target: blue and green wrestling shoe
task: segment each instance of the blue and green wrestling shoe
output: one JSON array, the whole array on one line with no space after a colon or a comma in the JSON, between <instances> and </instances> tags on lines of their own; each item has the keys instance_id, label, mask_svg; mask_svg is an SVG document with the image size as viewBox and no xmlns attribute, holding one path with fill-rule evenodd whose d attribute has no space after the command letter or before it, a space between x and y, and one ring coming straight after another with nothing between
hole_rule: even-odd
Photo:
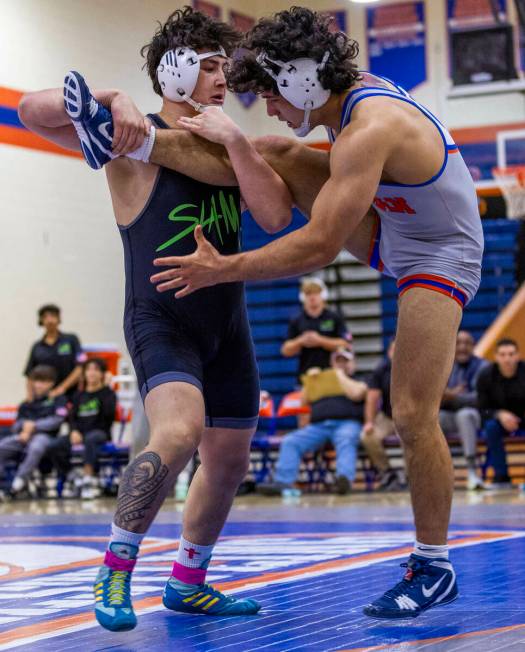
<instances>
[{"instance_id":1,"label":"blue and green wrestling shoe","mask_svg":"<svg viewBox=\"0 0 525 652\"><path fill-rule=\"evenodd\" d=\"M166 585L163 596L163 603L166 608L179 612L194 614L201 614L213 616L245 616L257 614L261 607L259 603L252 599L237 598L225 595L207 584L193 585L184 583L171 576Z\"/></svg>"},{"instance_id":2,"label":"blue and green wrestling shoe","mask_svg":"<svg viewBox=\"0 0 525 652\"><path fill-rule=\"evenodd\" d=\"M96 618L100 625L106 629L114 632L130 630L136 628L137 620L131 601L131 589L130 585L132 571L137 559L122 559L108 549L105 556L104 565L100 568L94 584L95 606L95 612ZM136 548L133 546L126 546L130 548Z\"/></svg>"},{"instance_id":3,"label":"blue and green wrestling shoe","mask_svg":"<svg viewBox=\"0 0 525 652\"><path fill-rule=\"evenodd\" d=\"M113 121L110 111L95 99L81 74L75 71L71 71L65 76L63 92L65 109L77 133L85 160L92 169L98 170L114 158L112 153Z\"/></svg>"},{"instance_id":4,"label":"blue and green wrestling shoe","mask_svg":"<svg viewBox=\"0 0 525 652\"><path fill-rule=\"evenodd\" d=\"M415 618L423 612L435 606L448 604L458 597L458 590L456 580L456 575L451 563L446 558L433 559L411 554L408 561L400 566L407 568L404 579L388 591L380 598L365 607L362 612L373 618L388 619Z\"/></svg>"}]
</instances>

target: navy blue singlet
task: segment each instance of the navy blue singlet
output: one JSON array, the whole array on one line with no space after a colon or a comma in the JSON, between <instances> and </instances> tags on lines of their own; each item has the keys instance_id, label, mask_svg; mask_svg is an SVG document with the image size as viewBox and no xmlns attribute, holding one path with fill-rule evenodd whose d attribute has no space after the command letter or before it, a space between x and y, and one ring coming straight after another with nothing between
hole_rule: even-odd
<instances>
[{"instance_id":1,"label":"navy blue singlet","mask_svg":"<svg viewBox=\"0 0 525 652\"><path fill-rule=\"evenodd\" d=\"M256 424L259 399L258 374L247 316L243 283L230 283L202 289L183 299L175 299L173 291L159 293L149 279L161 269L152 265L155 257L187 255L196 249L193 232L196 225L201 223L205 236L220 253L226 255L237 253L240 248L241 213L239 188L207 185L165 167L160 167L152 192L143 210L129 226L119 226L124 246L126 285L124 328L127 344L134 365L143 399L155 387L165 382L179 381L191 383L203 392L207 410L208 424L218 427L246 428ZM157 115L149 115L158 128L169 128Z\"/></svg>"}]
</instances>

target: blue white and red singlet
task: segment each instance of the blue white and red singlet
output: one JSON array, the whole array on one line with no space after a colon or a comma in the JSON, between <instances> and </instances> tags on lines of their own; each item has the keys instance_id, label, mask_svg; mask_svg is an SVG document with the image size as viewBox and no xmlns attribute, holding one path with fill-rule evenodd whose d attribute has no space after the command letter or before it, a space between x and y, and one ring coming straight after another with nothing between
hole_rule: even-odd
<instances>
[{"instance_id":1,"label":"blue white and red singlet","mask_svg":"<svg viewBox=\"0 0 525 652\"><path fill-rule=\"evenodd\" d=\"M417 184L380 183L374 199L374 207L378 217L369 252L369 265L396 278L400 296L412 287L424 287L449 296L462 306L472 300L479 286L483 251L483 233L474 183L456 144L447 130L432 113L413 99L404 89L387 79L363 72L362 86L349 93L345 100L342 113L340 131L350 123L355 106L368 98L381 96L408 103L418 109L434 124L443 141L443 162L440 170L426 182ZM329 140L333 143L337 137L332 129L328 129Z\"/></svg>"}]
</instances>

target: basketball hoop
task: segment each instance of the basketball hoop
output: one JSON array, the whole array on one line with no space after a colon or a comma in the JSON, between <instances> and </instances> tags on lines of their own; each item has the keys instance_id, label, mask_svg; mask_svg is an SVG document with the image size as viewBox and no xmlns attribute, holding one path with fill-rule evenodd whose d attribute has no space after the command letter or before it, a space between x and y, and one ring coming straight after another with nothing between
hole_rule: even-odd
<instances>
[{"instance_id":1,"label":"basketball hoop","mask_svg":"<svg viewBox=\"0 0 525 652\"><path fill-rule=\"evenodd\" d=\"M525 219L525 166L511 166L507 167L497 167L492 170L494 178L497 182L500 188L506 204L507 210L507 217L511 219Z\"/></svg>"}]
</instances>

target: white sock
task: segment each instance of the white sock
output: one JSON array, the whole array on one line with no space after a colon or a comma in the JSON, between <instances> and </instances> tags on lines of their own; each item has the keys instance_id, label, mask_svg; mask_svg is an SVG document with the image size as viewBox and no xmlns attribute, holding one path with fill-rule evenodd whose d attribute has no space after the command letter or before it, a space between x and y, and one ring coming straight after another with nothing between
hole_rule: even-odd
<instances>
[{"instance_id":1,"label":"white sock","mask_svg":"<svg viewBox=\"0 0 525 652\"><path fill-rule=\"evenodd\" d=\"M122 529L115 525L115 523L112 523L111 528L111 533L110 540L108 546L109 549L113 550L112 545L113 543L117 543L129 545L134 546L138 549L145 535L144 533L136 533Z\"/></svg>"},{"instance_id":2,"label":"white sock","mask_svg":"<svg viewBox=\"0 0 525 652\"><path fill-rule=\"evenodd\" d=\"M414 547L414 554L424 557L434 559L439 558L443 558L448 560L449 556L449 546L445 544L446 545L438 545L426 544L416 541Z\"/></svg>"},{"instance_id":3,"label":"white sock","mask_svg":"<svg viewBox=\"0 0 525 652\"><path fill-rule=\"evenodd\" d=\"M154 145L156 132L155 127L151 126L149 135L145 137L142 145L137 149L132 152L125 155L130 158L142 161L148 164L150 157L151 153Z\"/></svg>"},{"instance_id":4,"label":"white sock","mask_svg":"<svg viewBox=\"0 0 525 652\"><path fill-rule=\"evenodd\" d=\"M189 568L207 568L213 551L214 545L203 546L189 542L181 536L177 557L177 562L182 565Z\"/></svg>"}]
</instances>

